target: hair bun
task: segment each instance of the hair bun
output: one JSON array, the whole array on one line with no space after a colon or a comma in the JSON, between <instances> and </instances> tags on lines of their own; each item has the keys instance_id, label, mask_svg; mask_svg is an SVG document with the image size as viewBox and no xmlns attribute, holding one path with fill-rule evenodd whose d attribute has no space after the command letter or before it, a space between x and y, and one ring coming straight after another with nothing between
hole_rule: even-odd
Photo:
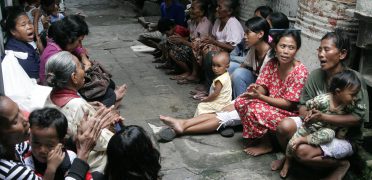
<instances>
[{"instance_id":1,"label":"hair bun","mask_svg":"<svg viewBox=\"0 0 372 180\"><path fill-rule=\"evenodd\" d=\"M55 82L56 84L55 79L55 74L51 72L49 72L48 74L47 72L46 78L46 82L48 86L55 87Z\"/></svg>"}]
</instances>

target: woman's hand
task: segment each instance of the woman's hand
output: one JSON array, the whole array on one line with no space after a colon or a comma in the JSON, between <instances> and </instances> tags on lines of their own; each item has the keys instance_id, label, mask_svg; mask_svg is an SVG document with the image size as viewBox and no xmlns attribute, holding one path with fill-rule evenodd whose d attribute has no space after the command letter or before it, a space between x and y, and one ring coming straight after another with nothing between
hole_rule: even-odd
<instances>
[{"instance_id":1,"label":"woman's hand","mask_svg":"<svg viewBox=\"0 0 372 180\"><path fill-rule=\"evenodd\" d=\"M184 44L185 38L184 40L181 36L177 35L173 35L169 37L168 38L168 39L171 43L176 44Z\"/></svg>"},{"instance_id":2,"label":"woman's hand","mask_svg":"<svg viewBox=\"0 0 372 180\"><path fill-rule=\"evenodd\" d=\"M208 36L202 39L202 43L212 44L215 45L216 44L216 40L212 37L210 36Z\"/></svg>"},{"instance_id":3,"label":"woman's hand","mask_svg":"<svg viewBox=\"0 0 372 180\"><path fill-rule=\"evenodd\" d=\"M83 118L80 122L80 125L78 126L76 138L77 156L80 160L87 161L90 151L95 147L96 143L97 140L100 135L102 128L99 122L99 120L93 117L92 118L88 118L88 113L85 113Z\"/></svg>"},{"instance_id":4,"label":"woman's hand","mask_svg":"<svg viewBox=\"0 0 372 180\"><path fill-rule=\"evenodd\" d=\"M262 94L259 90L260 85L254 83L252 84L248 87L246 92L240 95L240 97L244 97L248 99L259 99Z\"/></svg>"},{"instance_id":5,"label":"woman's hand","mask_svg":"<svg viewBox=\"0 0 372 180\"><path fill-rule=\"evenodd\" d=\"M304 119L305 124L306 122L315 121L321 121L323 116L323 113L315 109L311 109L313 110L310 110Z\"/></svg>"},{"instance_id":6,"label":"woman's hand","mask_svg":"<svg viewBox=\"0 0 372 180\"><path fill-rule=\"evenodd\" d=\"M120 112L115 110L114 106L109 107L111 108L102 107L98 110L94 116L94 118L98 119L102 128L106 128L110 126L111 124L115 124L116 122L123 121L124 119L124 118L120 116Z\"/></svg>"},{"instance_id":7,"label":"woman's hand","mask_svg":"<svg viewBox=\"0 0 372 180\"><path fill-rule=\"evenodd\" d=\"M52 149L48 154L47 161L47 167L51 172L55 172L56 170L62 162L64 158L65 154L62 150L63 145L60 143Z\"/></svg>"}]
</instances>

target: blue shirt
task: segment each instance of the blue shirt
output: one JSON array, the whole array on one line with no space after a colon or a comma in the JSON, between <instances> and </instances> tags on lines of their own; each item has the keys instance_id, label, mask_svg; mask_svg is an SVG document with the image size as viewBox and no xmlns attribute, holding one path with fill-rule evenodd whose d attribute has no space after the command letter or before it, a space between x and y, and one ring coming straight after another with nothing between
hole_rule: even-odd
<instances>
[{"instance_id":1,"label":"blue shirt","mask_svg":"<svg viewBox=\"0 0 372 180\"><path fill-rule=\"evenodd\" d=\"M39 77L39 66L40 60L38 52L34 48L33 46L25 42L20 41L12 37L11 36L5 46L5 50L10 50L18 52L28 53L27 59L18 59L19 63L23 68L30 78L33 78L38 79Z\"/></svg>"},{"instance_id":2,"label":"blue shirt","mask_svg":"<svg viewBox=\"0 0 372 180\"><path fill-rule=\"evenodd\" d=\"M185 16L185 7L181 4L179 3L175 0L173 0L171 5L168 7L167 8L165 2L162 2L161 5L160 10L161 8L161 17L174 20L175 23L182 26L186 27Z\"/></svg>"}]
</instances>

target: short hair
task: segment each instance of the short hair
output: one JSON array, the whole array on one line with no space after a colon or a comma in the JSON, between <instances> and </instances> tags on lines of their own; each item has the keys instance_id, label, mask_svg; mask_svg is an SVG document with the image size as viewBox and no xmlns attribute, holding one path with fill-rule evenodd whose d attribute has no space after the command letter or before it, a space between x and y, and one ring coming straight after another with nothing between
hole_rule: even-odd
<instances>
[{"instance_id":1,"label":"short hair","mask_svg":"<svg viewBox=\"0 0 372 180\"><path fill-rule=\"evenodd\" d=\"M55 128L57 133L58 137L59 140L63 140L67 133L68 126L68 122L65 116L58 110L54 108L43 108L38 110L34 110L29 116L30 128L34 127L47 128Z\"/></svg>"},{"instance_id":2,"label":"short hair","mask_svg":"<svg viewBox=\"0 0 372 180\"><path fill-rule=\"evenodd\" d=\"M110 140L107 147L107 163L105 169L105 176L109 179L125 179L140 179L147 180L158 179L158 174L160 170L161 166L159 162L160 154L154 147L150 139L144 129L138 126L134 125L130 125L125 127L120 131L113 136Z\"/></svg>"},{"instance_id":3,"label":"short hair","mask_svg":"<svg viewBox=\"0 0 372 180\"><path fill-rule=\"evenodd\" d=\"M1 25L4 30L6 31L6 35L9 37L13 36L12 35L11 31L14 30L15 30L17 22L18 17L22 16L23 15L27 16L26 12L24 11L22 7L18 6L10 6L5 8L3 16L4 17L1 21Z\"/></svg>"},{"instance_id":4,"label":"short hair","mask_svg":"<svg viewBox=\"0 0 372 180\"><path fill-rule=\"evenodd\" d=\"M57 89L65 88L71 78L71 76L76 70L77 69L76 64L73 60L74 56L70 52L64 51L62 51L55 54L49 58L46 64L46 79L47 85Z\"/></svg>"},{"instance_id":5,"label":"short hair","mask_svg":"<svg viewBox=\"0 0 372 180\"><path fill-rule=\"evenodd\" d=\"M161 18L158 22L158 29L161 33L165 33L165 32L170 30L171 29L176 26L176 24L173 20L166 18Z\"/></svg>"},{"instance_id":6,"label":"short hair","mask_svg":"<svg viewBox=\"0 0 372 180\"><path fill-rule=\"evenodd\" d=\"M57 44L63 49L65 49L68 44L72 43L82 36L88 35L89 31L88 25L87 24L81 16L77 15L69 15L62 19L62 20L54 22L49 28L48 32L48 36Z\"/></svg>"},{"instance_id":7,"label":"short hair","mask_svg":"<svg viewBox=\"0 0 372 180\"><path fill-rule=\"evenodd\" d=\"M291 37L295 40L297 49L300 49L301 45L301 38L300 31L295 29L288 29L284 30L281 34L280 32L274 40L276 46L279 42L281 38L286 37Z\"/></svg>"},{"instance_id":8,"label":"short hair","mask_svg":"<svg viewBox=\"0 0 372 180\"><path fill-rule=\"evenodd\" d=\"M351 49L350 44L350 40L349 38L344 31L338 28L333 32L329 32L324 35L321 40L328 39L332 39L337 49L341 50L345 50L346 51L346 55L345 59L346 61L349 57L350 49Z\"/></svg>"},{"instance_id":9,"label":"short hair","mask_svg":"<svg viewBox=\"0 0 372 180\"><path fill-rule=\"evenodd\" d=\"M261 17L252 17L245 22L245 27L246 25L247 30L249 30L253 32L258 33L261 31L265 32L262 38L265 42L268 42L268 36L269 34L270 26L266 20L267 19L265 19Z\"/></svg>"},{"instance_id":10,"label":"short hair","mask_svg":"<svg viewBox=\"0 0 372 180\"><path fill-rule=\"evenodd\" d=\"M267 16L267 18L271 23L273 29L288 29L289 27L289 21L288 17L284 14L280 12L273 12Z\"/></svg>"},{"instance_id":11,"label":"short hair","mask_svg":"<svg viewBox=\"0 0 372 180\"><path fill-rule=\"evenodd\" d=\"M273 12L272 8L271 8L268 6L258 6L260 7L256 8L254 12L257 13L255 12L260 12L260 13L263 18L267 18L267 16Z\"/></svg>"},{"instance_id":12,"label":"short hair","mask_svg":"<svg viewBox=\"0 0 372 180\"><path fill-rule=\"evenodd\" d=\"M332 93L336 93L336 89L344 90L346 88L352 87L357 89L359 91L361 87L361 82L355 72L349 69L347 69L340 72L338 73L333 76L330 81L329 91Z\"/></svg>"}]
</instances>

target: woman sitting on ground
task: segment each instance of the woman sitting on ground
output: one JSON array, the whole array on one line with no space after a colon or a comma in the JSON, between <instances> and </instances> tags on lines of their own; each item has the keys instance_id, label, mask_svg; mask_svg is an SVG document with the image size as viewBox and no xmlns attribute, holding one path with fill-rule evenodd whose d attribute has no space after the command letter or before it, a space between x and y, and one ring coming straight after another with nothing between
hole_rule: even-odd
<instances>
[{"instance_id":1,"label":"woman sitting on ground","mask_svg":"<svg viewBox=\"0 0 372 180\"><path fill-rule=\"evenodd\" d=\"M354 142L361 139L361 127L362 123L367 122L369 118L369 105L367 89L363 79L359 73L354 70L362 84L361 89L357 95L354 103L356 108L350 114L344 115L331 115L318 112L312 112L310 117L315 118L319 121L323 121L332 125L344 127L349 127L349 132L346 136L347 140L334 138L330 143L323 146L314 146L307 144L303 144L299 145L294 153L294 155L299 162L312 167L325 167L334 169L330 174L327 179L342 179L346 173L350 165L349 160L342 159L351 154L356 150L348 147L352 147L350 142ZM285 149L289 140L302 124L301 117L305 117L310 114L305 105L307 101L321 94L327 93L329 89L329 80L339 73L348 68L343 64L348 58L350 51L350 44L349 39L345 33L340 30L334 32L330 32L323 36L318 51L318 58L320 62L320 68L312 71L302 93L300 101L299 113L300 117L294 117L284 118L279 124L277 128L277 138L282 148ZM272 170L282 169L284 163L284 159L272 161L271 166ZM328 152L326 157L324 157L324 152ZM336 157L341 158L336 160Z\"/></svg>"},{"instance_id":2,"label":"woman sitting on ground","mask_svg":"<svg viewBox=\"0 0 372 180\"><path fill-rule=\"evenodd\" d=\"M68 51L76 55L83 64L86 72L91 72L96 70L96 66L93 65L93 61L89 60L86 50L82 46L82 41L89 31L86 22L78 15L70 15L61 20L54 23L52 25L49 29L48 34L49 37L47 45L41 57L40 68L40 80L42 84L45 84L45 65L50 57L58 52L63 51ZM80 94L89 102L93 101L97 101L101 102L108 107L112 105L119 106L120 102L125 95L127 88L125 84L117 88L115 84L111 79L110 75L106 74L109 72L103 72L107 81L107 87L101 87L100 83L95 84L90 81L90 85L84 84L83 88L80 90ZM96 89L100 89L99 91ZM94 81L95 79L91 80Z\"/></svg>"},{"instance_id":3,"label":"woman sitting on ground","mask_svg":"<svg viewBox=\"0 0 372 180\"><path fill-rule=\"evenodd\" d=\"M46 65L46 74L47 72L46 80L49 86L54 87L48 99L47 98L46 106L56 107L65 115L68 121L68 135L74 138L76 135L76 127L87 112L91 118L93 116L98 112L104 111L103 115L99 116L98 118L102 124L103 129L101 134L94 149L90 155L88 161L91 167L91 172L97 171L102 172L105 165L106 157L106 150L108 142L114 133L107 129L116 122L120 122L124 119L115 111L113 107L108 108L102 107L97 110L86 101L78 95L78 91L84 84L84 71L82 63L72 54L66 51L61 51L50 57Z\"/></svg>"},{"instance_id":4,"label":"woman sitting on ground","mask_svg":"<svg viewBox=\"0 0 372 180\"><path fill-rule=\"evenodd\" d=\"M276 41L276 57L270 60L262 70L255 84L251 84L244 93L237 98L234 105L230 105L224 108L223 112L219 112L215 114L204 114L190 119L184 120L177 119L161 115L160 118L163 122L172 128L176 134L181 135L185 134L206 133L214 132L219 127L228 125L232 122L241 122L243 125L243 138L262 140L257 147L249 147L244 150L249 154L255 156L270 152L272 149L268 136L268 131L275 131L277 125L283 117L296 115L295 110L296 104L299 100L300 93L307 78L308 73L306 67L299 61L294 58L301 45L300 34L296 31L285 31Z\"/></svg>"},{"instance_id":5,"label":"woman sitting on ground","mask_svg":"<svg viewBox=\"0 0 372 180\"><path fill-rule=\"evenodd\" d=\"M193 41L198 38L202 38L210 36L212 26L210 22L206 16L207 9L207 5L205 1L198 0L192 2L191 7L189 24L188 28L190 32L190 36L187 38L190 38L191 42L186 39L181 37L177 35L173 35L168 38L169 58L173 59L181 69L183 69L184 73L170 78L176 80L180 80L185 79L189 81L199 81L199 66L194 56L192 49L193 45Z\"/></svg>"}]
</instances>

